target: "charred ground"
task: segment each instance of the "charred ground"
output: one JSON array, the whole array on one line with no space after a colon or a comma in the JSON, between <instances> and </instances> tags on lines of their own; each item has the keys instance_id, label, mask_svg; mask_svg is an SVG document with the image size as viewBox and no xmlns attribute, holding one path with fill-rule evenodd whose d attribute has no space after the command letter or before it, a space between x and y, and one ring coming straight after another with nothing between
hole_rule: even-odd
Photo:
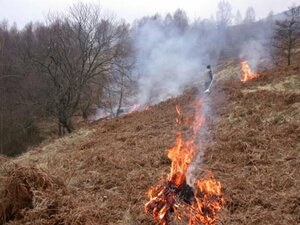
<instances>
[{"instance_id":1,"label":"charred ground","mask_svg":"<svg viewBox=\"0 0 300 225\"><path fill-rule=\"evenodd\" d=\"M156 183L159 178L169 172L170 162L166 155L165 150L173 146L175 142L177 128L185 131L185 127L176 127L175 120L176 116L175 105L180 104L184 115L193 116L193 104L197 91L192 87L181 96L161 103L143 112L135 112L120 118L98 122L86 127L71 135L42 145L15 159L1 159L1 188L0 221L10 220L10 224L154 224L151 218L144 213L143 206L147 200L146 195L148 188ZM300 224L300 193L299 189L300 175L300 144L300 72L299 65L294 65L288 68L276 68L262 71L260 78L241 85L239 80L218 79L212 92L204 101L211 107L211 114L206 115L207 127L210 138L206 140L205 147L206 151L202 168L199 168L199 176L208 170L212 171L217 179L222 183L226 204L220 215L219 224ZM220 73L224 74L233 72L227 65Z\"/></svg>"}]
</instances>

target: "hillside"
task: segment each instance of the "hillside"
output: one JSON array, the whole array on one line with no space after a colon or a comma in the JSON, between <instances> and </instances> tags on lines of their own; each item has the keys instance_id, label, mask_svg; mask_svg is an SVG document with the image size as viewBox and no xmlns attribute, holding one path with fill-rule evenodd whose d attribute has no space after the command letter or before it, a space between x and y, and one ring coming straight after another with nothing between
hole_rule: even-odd
<instances>
[{"instance_id":1,"label":"hillside","mask_svg":"<svg viewBox=\"0 0 300 225\"><path fill-rule=\"evenodd\" d=\"M79 130L71 135L46 143L15 159L0 159L1 170L0 185L1 192L0 221L10 220L7 224L129 224L155 224L150 216L144 213L144 205L147 201L146 191L169 171L170 162L166 155L166 150L174 145L178 128L187 134L186 128L176 126L175 120L177 116L175 108L176 104L180 105L185 116L193 116L194 112L193 104L197 97L197 88L189 88L181 97L173 98L154 106L143 112L135 112L112 120L96 122ZM220 66L212 93L204 97L204 102L211 110L206 115L205 153L202 167L198 169L200 175L210 170L221 183L226 203L219 216L217 224L246 225L286 224L295 225L300 223L300 90L300 65L294 65L289 68L276 68L260 71L260 78L243 84L237 79L227 79L239 75L239 64L233 62Z\"/></svg>"}]
</instances>

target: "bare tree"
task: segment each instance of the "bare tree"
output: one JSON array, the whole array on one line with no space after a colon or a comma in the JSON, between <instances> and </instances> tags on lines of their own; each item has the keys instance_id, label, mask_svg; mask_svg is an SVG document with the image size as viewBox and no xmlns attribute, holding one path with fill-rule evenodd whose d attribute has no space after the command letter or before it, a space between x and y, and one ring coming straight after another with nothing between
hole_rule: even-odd
<instances>
[{"instance_id":1,"label":"bare tree","mask_svg":"<svg viewBox=\"0 0 300 225\"><path fill-rule=\"evenodd\" d=\"M113 19L101 17L101 11L98 6L90 4L79 3L70 8L69 14L50 18L50 25L40 30L40 42L35 59L35 63L38 67L46 76L49 86L47 93L48 97L47 107L49 112L56 116L59 126L59 134L63 133L62 128L66 128L69 133L74 129L72 122L72 117L78 108L79 103L82 98L84 91L92 79L98 76L104 76L108 74L115 61L116 58L121 57L118 53L118 44L124 34L122 27L115 23Z\"/></svg>"},{"instance_id":2,"label":"bare tree","mask_svg":"<svg viewBox=\"0 0 300 225\"><path fill-rule=\"evenodd\" d=\"M233 16L232 13L232 8L229 2L225 0L221 0L218 4L218 10L216 14L216 17L219 28L223 29L227 27L227 26L231 24Z\"/></svg>"},{"instance_id":3,"label":"bare tree","mask_svg":"<svg viewBox=\"0 0 300 225\"><path fill-rule=\"evenodd\" d=\"M255 18L256 16L255 11L253 7L248 7L246 11L245 17L244 19L244 23L250 23L255 22Z\"/></svg>"},{"instance_id":4,"label":"bare tree","mask_svg":"<svg viewBox=\"0 0 300 225\"><path fill-rule=\"evenodd\" d=\"M33 37L32 26L28 25L21 31L17 30L16 26L9 28L4 22L0 26L0 89L1 107L0 111L1 116L0 121L0 146L1 152L10 155L14 155L24 151L27 147L29 145L39 142L41 137L34 123L34 116L37 109L38 108L35 101L37 82L36 78L30 63L30 51Z\"/></svg>"},{"instance_id":5,"label":"bare tree","mask_svg":"<svg viewBox=\"0 0 300 225\"><path fill-rule=\"evenodd\" d=\"M276 23L275 33L273 39L273 46L278 52L278 54L285 54L287 58L287 62L289 66L291 64L291 60L293 53L294 48L296 47L297 43L300 39L300 6L296 6L298 7L293 7L288 10L285 14L285 19L281 21L277 20Z\"/></svg>"},{"instance_id":6,"label":"bare tree","mask_svg":"<svg viewBox=\"0 0 300 225\"><path fill-rule=\"evenodd\" d=\"M174 12L173 17L174 25L175 25L177 29L178 29L182 32L184 32L188 27L189 26L188 19L186 12L181 9L178 9Z\"/></svg>"},{"instance_id":7,"label":"bare tree","mask_svg":"<svg viewBox=\"0 0 300 225\"><path fill-rule=\"evenodd\" d=\"M243 20L242 16L240 12L240 10L238 10L235 16L234 21L235 25L240 25L241 24Z\"/></svg>"},{"instance_id":8,"label":"bare tree","mask_svg":"<svg viewBox=\"0 0 300 225\"><path fill-rule=\"evenodd\" d=\"M122 107L126 105L126 100L130 95L131 87L133 82L131 74L134 65L133 52L133 47L128 35L124 35L123 40L119 43L118 48L118 54L123 57L115 58L115 62L111 68L110 72L110 76L106 77L105 88L105 92L107 95L107 104L112 116L118 117L123 111Z\"/></svg>"}]
</instances>

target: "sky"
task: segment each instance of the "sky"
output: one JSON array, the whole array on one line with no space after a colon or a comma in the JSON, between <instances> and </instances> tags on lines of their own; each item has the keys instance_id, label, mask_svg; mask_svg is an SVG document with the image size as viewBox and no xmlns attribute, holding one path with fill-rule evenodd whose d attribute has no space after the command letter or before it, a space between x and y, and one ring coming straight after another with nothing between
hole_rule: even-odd
<instances>
[{"instance_id":1,"label":"sky","mask_svg":"<svg viewBox=\"0 0 300 225\"><path fill-rule=\"evenodd\" d=\"M199 18L209 18L216 13L219 0L81 0L81 2L91 2L99 4L106 13L114 14L118 18L122 18L129 22L142 17L152 15L157 12L163 15L169 12L173 12L179 8L185 10L191 19ZM31 21L44 21L46 16L50 12L63 11L68 9L68 7L74 3L78 2L78 0L0 0L0 20L6 19L11 24L16 22L18 28L22 28L27 23ZM266 17L270 11L277 13L284 11L293 4L300 5L300 0L229 0L232 6L234 15L238 8L244 16L247 7L252 6L255 10L257 19Z\"/></svg>"}]
</instances>

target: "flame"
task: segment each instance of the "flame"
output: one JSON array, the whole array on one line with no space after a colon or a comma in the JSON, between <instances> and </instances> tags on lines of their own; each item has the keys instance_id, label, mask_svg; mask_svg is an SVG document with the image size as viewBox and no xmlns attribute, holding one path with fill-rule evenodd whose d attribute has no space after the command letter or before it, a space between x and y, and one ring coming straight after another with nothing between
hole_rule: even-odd
<instances>
[{"instance_id":1,"label":"flame","mask_svg":"<svg viewBox=\"0 0 300 225\"><path fill-rule=\"evenodd\" d=\"M199 223L207 225L213 225L217 218L217 213L221 208L221 206L224 202L221 193L221 184L214 179L212 175L208 178L199 180L196 180L194 190L186 184L186 176L188 168L194 157L196 152L196 147L195 140L198 132L205 120L201 113L196 113L193 122L189 128L193 132L192 139L185 141L183 133L178 131L175 146L168 150L168 157L171 161L171 168L166 180L149 189L148 194L149 201L145 205L145 213L152 213L153 218L161 225L170 225L173 215L174 219L181 220L186 219L192 225ZM176 118L176 122L179 126L183 122L186 126L190 120L182 117L182 112L178 104L176 106L176 111L180 119ZM202 100L195 103L196 112L200 112L202 105Z\"/></svg>"},{"instance_id":2,"label":"flame","mask_svg":"<svg viewBox=\"0 0 300 225\"><path fill-rule=\"evenodd\" d=\"M137 103L135 104L134 104L128 112L128 114L135 112L139 110L140 110L140 109L142 105L143 104Z\"/></svg>"},{"instance_id":3,"label":"flame","mask_svg":"<svg viewBox=\"0 0 300 225\"><path fill-rule=\"evenodd\" d=\"M139 111L146 111L151 110L151 106L150 105L146 106L140 103L136 103L128 110L127 114L128 114Z\"/></svg>"},{"instance_id":4,"label":"flame","mask_svg":"<svg viewBox=\"0 0 300 225\"><path fill-rule=\"evenodd\" d=\"M177 104L175 108L178 116L175 121L176 121L176 124L179 125L183 124L188 125L190 122L189 117L182 116L184 115L182 114L180 106Z\"/></svg>"},{"instance_id":5,"label":"flame","mask_svg":"<svg viewBox=\"0 0 300 225\"><path fill-rule=\"evenodd\" d=\"M176 111L178 115L178 117L176 119L176 124L179 125L180 125L182 117L181 119L181 113L180 106L177 104L175 107Z\"/></svg>"},{"instance_id":6,"label":"flame","mask_svg":"<svg viewBox=\"0 0 300 225\"><path fill-rule=\"evenodd\" d=\"M192 225L199 223L210 225L215 224L217 218L217 212L222 208L220 207L224 204L224 200L221 193L221 183L214 179L213 175L210 175L210 177L205 179L199 180L196 181L196 187L195 196L196 202L191 206L190 215L190 220L189 224Z\"/></svg>"},{"instance_id":7,"label":"flame","mask_svg":"<svg viewBox=\"0 0 300 225\"><path fill-rule=\"evenodd\" d=\"M242 68L243 74L240 79L242 83L243 82L246 82L255 78L259 77L259 74L255 73L251 73L251 71L250 66L249 66L247 61L242 61L241 64L242 64Z\"/></svg>"},{"instance_id":8,"label":"flame","mask_svg":"<svg viewBox=\"0 0 300 225\"><path fill-rule=\"evenodd\" d=\"M181 110L179 105L177 104L175 107L176 111L179 117L181 114Z\"/></svg>"}]
</instances>

